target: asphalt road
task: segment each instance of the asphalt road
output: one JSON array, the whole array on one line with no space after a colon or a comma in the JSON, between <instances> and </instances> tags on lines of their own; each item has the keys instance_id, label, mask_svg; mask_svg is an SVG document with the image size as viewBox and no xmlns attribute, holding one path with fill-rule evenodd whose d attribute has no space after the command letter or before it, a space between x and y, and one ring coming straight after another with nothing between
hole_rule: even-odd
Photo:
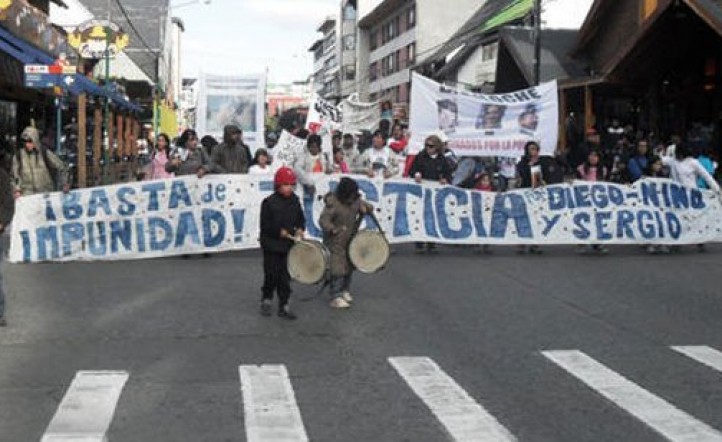
<instances>
[{"instance_id":1,"label":"asphalt road","mask_svg":"<svg viewBox=\"0 0 722 442\"><path fill-rule=\"evenodd\" d=\"M491 256L479 255L467 248L445 247L435 256L415 256L410 246L402 246L382 274L357 277L352 288L357 300L350 311L330 311L325 297L311 298L315 288L295 286L294 307L300 318L293 322L258 315L262 263L258 252L219 255L209 259L168 259L115 263L87 263L2 266L7 297L9 327L0 330L0 441L40 441L78 371L114 370L129 373L106 435L110 441L245 441L247 419L238 367L244 365L282 364L288 372L305 433L312 441L461 441L465 423L479 422L480 412L519 441L650 441L671 440L720 440L722 428L722 373L714 365L722 344L722 247L714 246L705 254L689 248L677 255L649 256L634 247L614 248L608 256L579 256L573 248L548 248L543 256L517 256L512 248L496 248ZM435 373L424 372L417 380L429 388L417 390L388 359L397 357L429 358L403 360L439 368ZM705 346L713 361L706 366L670 346ZM502 434L470 440L511 440ZM574 349L582 353L542 353ZM580 371L591 370L586 384ZM570 361L566 369L555 355Z\"/></svg>"}]
</instances>

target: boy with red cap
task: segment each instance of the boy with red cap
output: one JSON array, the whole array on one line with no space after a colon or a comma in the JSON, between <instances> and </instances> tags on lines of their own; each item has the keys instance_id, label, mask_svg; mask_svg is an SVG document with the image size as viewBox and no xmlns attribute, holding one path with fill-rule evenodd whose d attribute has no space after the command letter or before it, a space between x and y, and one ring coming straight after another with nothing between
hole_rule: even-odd
<instances>
[{"instance_id":1,"label":"boy with red cap","mask_svg":"<svg viewBox=\"0 0 722 442\"><path fill-rule=\"evenodd\" d=\"M304 236L306 223L303 210L299 199L294 192L297 179L293 170L287 167L282 167L276 173L274 179L275 192L263 201L261 207L260 225L261 235L260 241L263 252L264 266L264 283L262 291L261 315L270 317L274 290L278 295L279 300L278 309L278 317L291 320L296 319L296 315L290 310L288 304L291 293L290 282L290 276L287 268L288 254L293 244L292 237Z\"/></svg>"}]
</instances>

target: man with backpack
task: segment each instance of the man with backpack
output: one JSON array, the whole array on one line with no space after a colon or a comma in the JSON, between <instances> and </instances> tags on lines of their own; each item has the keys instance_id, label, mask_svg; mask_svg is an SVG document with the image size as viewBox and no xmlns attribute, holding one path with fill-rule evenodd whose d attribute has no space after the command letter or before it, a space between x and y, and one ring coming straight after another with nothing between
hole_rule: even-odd
<instances>
[{"instance_id":1,"label":"man with backpack","mask_svg":"<svg viewBox=\"0 0 722 442\"><path fill-rule=\"evenodd\" d=\"M21 139L22 147L17 152L13 159L12 169L14 186L14 199L24 196L54 192L59 189L66 193L70 190L68 170L65 164L52 152L48 150L41 144L38 129L29 126L22 132Z\"/></svg>"}]
</instances>

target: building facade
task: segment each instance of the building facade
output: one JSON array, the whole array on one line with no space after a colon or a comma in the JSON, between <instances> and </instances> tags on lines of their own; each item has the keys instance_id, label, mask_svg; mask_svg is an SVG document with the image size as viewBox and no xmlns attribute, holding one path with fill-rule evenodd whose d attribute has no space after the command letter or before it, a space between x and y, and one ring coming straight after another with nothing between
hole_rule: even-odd
<instances>
[{"instance_id":1,"label":"building facade","mask_svg":"<svg viewBox=\"0 0 722 442\"><path fill-rule=\"evenodd\" d=\"M340 92L340 73L338 46L338 30L337 28L338 20L330 15L321 24L317 30L322 35L308 50L314 54L313 85L314 92L325 99L332 100L338 99Z\"/></svg>"},{"instance_id":2,"label":"building facade","mask_svg":"<svg viewBox=\"0 0 722 442\"><path fill-rule=\"evenodd\" d=\"M451 9L447 3L431 0L385 0L370 8L362 10L363 15L359 17L358 28L357 61L359 72L357 83L358 92L362 100L389 100L396 104L407 105L410 97L410 73L412 69L441 46L465 23L478 7L480 0L457 0Z\"/></svg>"}]
</instances>

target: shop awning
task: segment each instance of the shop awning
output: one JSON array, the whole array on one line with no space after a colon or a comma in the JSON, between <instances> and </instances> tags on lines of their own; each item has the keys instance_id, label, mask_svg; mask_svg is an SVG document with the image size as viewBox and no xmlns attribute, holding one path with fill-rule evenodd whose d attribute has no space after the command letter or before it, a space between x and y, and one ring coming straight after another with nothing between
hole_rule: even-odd
<instances>
[{"instance_id":1,"label":"shop awning","mask_svg":"<svg viewBox=\"0 0 722 442\"><path fill-rule=\"evenodd\" d=\"M4 28L0 26L0 49L8 54L24 65L31 64L51 65L55 63L54 57L36 48L30 44L15 36ZM73 74L74 81L68 88L69 92L75 95L86 93L90 95L109 98L116 105L124 109L140 112L141 108L135 104L130 102L123 97L99 86L82 74Z\"/></svg>"}]
</instances>

